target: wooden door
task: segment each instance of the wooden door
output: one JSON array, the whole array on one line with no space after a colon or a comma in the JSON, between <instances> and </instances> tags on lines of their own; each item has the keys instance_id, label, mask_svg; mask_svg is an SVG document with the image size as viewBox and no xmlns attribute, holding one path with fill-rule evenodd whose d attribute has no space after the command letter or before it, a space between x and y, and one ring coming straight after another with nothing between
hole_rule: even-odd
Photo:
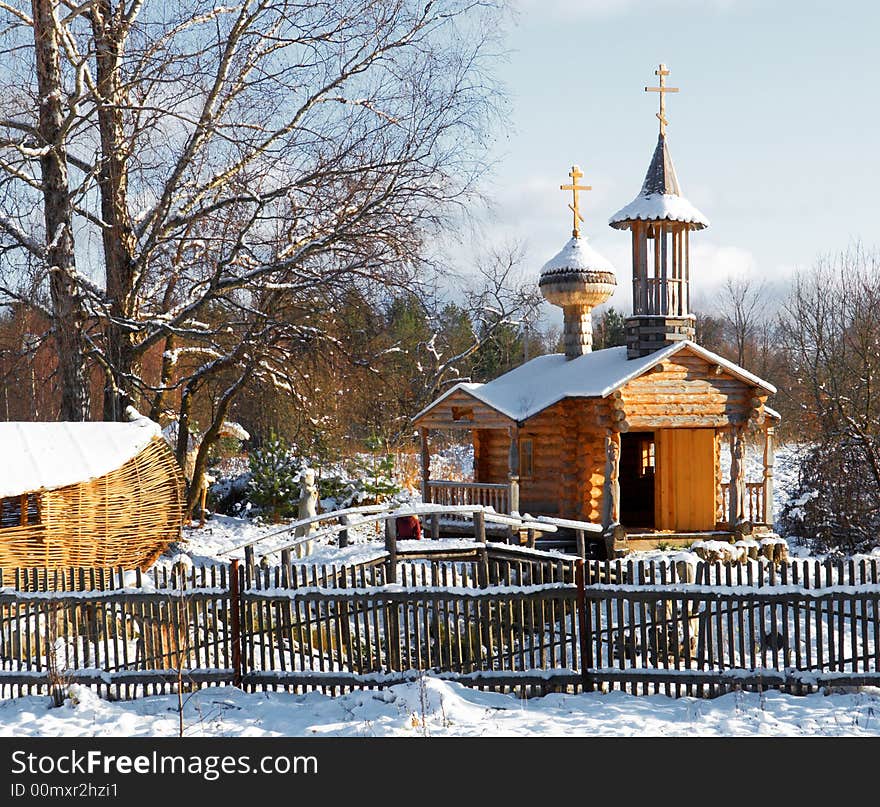
<instances>
[{"instance_id":1,"label":"wooden door","mask_svg":"<svg viewBox=\"0 0 880 807\"><path fill-rule=\"evenodd\" d=\"M715 528L715 466L717 461L714 429L666 429L655 432L656 454L655 485L655 524L657 529L673 530L678 532L711 530Z\"/></svg>"}]
</instances>

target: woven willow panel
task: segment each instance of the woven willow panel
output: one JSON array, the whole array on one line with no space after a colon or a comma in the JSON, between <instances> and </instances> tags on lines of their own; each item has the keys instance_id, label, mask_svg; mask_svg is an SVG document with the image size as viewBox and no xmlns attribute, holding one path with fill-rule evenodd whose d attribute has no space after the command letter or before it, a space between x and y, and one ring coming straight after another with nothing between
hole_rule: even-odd
<instances>
[{"instance_id":1,"label":"woven willow panel","mask_svg":"<svg viewBox=\"0 0 880 807\"><path fill-rule=\"evenodd\" d=\"M118 469L95 480L40 493L40 523L0 529L0 568L23 567L123 567L127 569L149 567L171 542L179 539L184 507L184 480L178 464L164 440L154 439L145 449Z\"/></svg>"}]
</instances>

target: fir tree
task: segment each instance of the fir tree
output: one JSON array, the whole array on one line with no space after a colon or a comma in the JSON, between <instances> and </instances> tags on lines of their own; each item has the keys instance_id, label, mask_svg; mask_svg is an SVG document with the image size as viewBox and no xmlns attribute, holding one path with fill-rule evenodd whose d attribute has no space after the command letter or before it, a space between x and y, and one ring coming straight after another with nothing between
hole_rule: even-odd
<instances>
[{"instance_id":1,"label":"fir tree","mask_svg":"<svg viewBox=\"0 0 880 807\"><path fill-rule=\"evenodd\" d=\"M299 469L292 459L286 441L281 437L272 432L269 439L259 448L251 452L249 459L251 478L249 486L251 500L268 514L272 522L276 522L292 511L298 501L300 492L298 482Z\"/></svg>"}]
</instances>

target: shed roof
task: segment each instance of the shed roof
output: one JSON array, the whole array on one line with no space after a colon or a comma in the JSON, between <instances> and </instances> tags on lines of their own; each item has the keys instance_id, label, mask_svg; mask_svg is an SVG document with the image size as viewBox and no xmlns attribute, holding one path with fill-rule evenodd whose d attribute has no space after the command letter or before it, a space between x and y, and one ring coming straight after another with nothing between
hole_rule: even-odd
<instances>
[{"instance_id":1,"label":"shed roof","mask_svg":"<svg viewBox=\"0 0 880 807\"><path fill-rule=\"evenodd\" d=\"M143 417L124 423L110 422L6 422L0 423L0 443L6 460L0 466L0 497L12 497L31 492L55 489L92 480L116 470L138 454L155 438L161 435L159 424Z\"/></svg>"},{"instance_id":2,"label":"shed roof","mask_svg":"<svg viewBox=\"0 0 880 807\"><path fill-rule=\"evenodd\" d=\"M563 354L552 354L537 357L485 384L464 383L458 384L415 416L416 420L457 390L462 390L513 420L524 421L561 400L574 397L605 397L657 364L686 348L713 364L718 364L733 376L750 385L775 393L775 387L737 365L689 340L683 340L637 359L627 359L626 347L617 347L591 352L570 360Z\"/></svg>"},{"instance_id":3,"label":"shed roof","mask_svg":"<svg viewBox=\"0 0 880 807\"><path fill-rule=\"evenodd\" d=\"M613 215L609 220L609 225L617 229L624 229L632 220L666 220L688 223L695 229L702 229L709 226L709 219L683 196L664 134L660 135L640 192L633 201Z\"/></svg>"}]
</instances>

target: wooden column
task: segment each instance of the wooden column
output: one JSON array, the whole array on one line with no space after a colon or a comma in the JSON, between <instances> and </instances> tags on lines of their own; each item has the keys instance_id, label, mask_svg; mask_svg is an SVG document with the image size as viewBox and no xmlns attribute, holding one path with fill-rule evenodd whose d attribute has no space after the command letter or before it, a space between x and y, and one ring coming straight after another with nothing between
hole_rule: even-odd
<instances>
[{"instance_id":1,"label":"wooden column","mask_svg":"<svg viewBox=\"0 0 880 807\"><path fill-rule=\"evenodd\" d=\"M511 427L509 431L510 439L509 453L508 458L509 464L508 473L509 495L509 504L508 508L511 513L519 513L519 470L520 466L519 445L519 430L515 427Z\"/></svg>"},{"instance_id":2,"label":"wooden column","mask_svg":"<svg viewBox=\"0 0 880 807\"><path fill-rule=\"evenodd\" d=\"M607 528L619 523L620 501L619 469L620 455L620 433L612 430L606 430L605 443L606 462L605 467L605 479L603 489L603 526Z\"/></svg>"},{"instance_id":3,"label":"wooden column","mask_svg":"<svg viewBox=\"0 0 880 807\"><path fill-rule=\"evenodd\" d=\"M669 311L669 305L668 248L668 233L665 227L661 223L659 231L661 242L661 270L660 293L659 307L657 313L664 315L668 315Z\"/></svg>"},{"instance_id":4,"label":"wooden column","mask_svg":"<svg viewBox=\"0 0 880 807\"><path fill-rule=\"evenodd\" d=\"M397 546L397 532L396 517L390 516L385 519L385 550L388 555L386 562L386 582L391 583L397 583L397 559L398 555Z\"/></svg>"},{"instance_id":5,"label":"wooden column","mask_svg":"<svg viewBox=\"0 0 880 807\"><path fill-rule=\"evenodd\" d=\"M638 269L640 280L640 292L638 305L639 309L636 313L643 314L648 312L648 279L647 256L647 224L638 224L639 242L639 258ZM634 300L634 306L637 304Z\"/></svg>"},{"instance_id":6,"label":"wooden column","mask_svg":"<svg viewBox=\"0 0 880 807\"><path fill-rule=\"evenodd\" d=\"M772 527L774 521L773 514L773 487L774 465L775 460L773 439L775 431L773 426L768 423L765 426L765 436L763 462L764 466L763 485L763 521Z\"/></svg>"},{"instance_id":7,"label":"wooden column","mask_svg":"<svg viewBox=\"0 0 880 807\"><path fill-rule=\"evenodd\" d=\"M650 307L647 313L655 315L659 313L659 305L660 283L661 271L660 267L661 251L660 238L661 232L659 223L654 223L652 226L654 245L654 278L652 288Z\"/></svg>"},{"instance_id":8,"label":"wooden column","mask_svg":"<svg viewBox=\"0 0 880 807\"><path fill-rule=\"evenodd\" d=\"M422 501L427 504L430 500L429 488L428 483L430 479L430 457L428 437L428 428L420 428L421 448L421 475L422 483L421 487Z\"/></svg>"},{"instance_id":9,"label":"wooden column","mask_svg":"<svg viewBox=\"0 0 880 807\"><path fill-rule=\"evenodd\" d=\"M743 437L744 427L738 423L732 423L729 431L730 441L731 462L729 496L729 529L733 530L742 521L744 516L743 512L745 495L745 487L743 453Z\"/></svg>"},{"instance_id":10,"label":"wooden column","mask_svg":"<svg viewBox=\"0 0 880 807\"><path fill-rule=\"evenodd\" d=\"M689 229L685 227L684 234L683 276L683 304L682 311L683 315L688 315L690 312L689 308L690 304L689 285Z\"/></svg>"}]
</instances>

